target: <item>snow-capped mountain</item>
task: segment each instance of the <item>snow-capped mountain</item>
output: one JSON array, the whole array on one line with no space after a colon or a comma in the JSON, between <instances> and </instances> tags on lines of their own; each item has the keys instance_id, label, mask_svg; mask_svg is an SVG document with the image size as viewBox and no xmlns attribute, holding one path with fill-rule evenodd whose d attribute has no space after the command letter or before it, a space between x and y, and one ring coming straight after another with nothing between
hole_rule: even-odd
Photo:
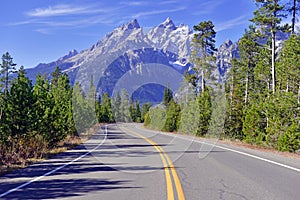
<instances>
[{"instance_id":1,"label":"snow-capped mountain","mask_svg":"<svg viewBox=\"0 0 300 200\"><path fill-rule=\"evenodd\" d=\"M177 27L169 17L164 22L151 29L146 34L135 19L119 27L107 34L93 46L79 53L75 50L70 51L67 55L60 58L57 61L46 64L40 64L34 68L27 70L28 75L33 81L38 73L50 75L54 70L57 65L69 75L72 84L78 81L86 92L89 87L92 78L98 89L99 93L107 92L111 95L118 82L125 74L130 73L132 77L143 74L146 77L152 73L151 70L158 66L157 70L164 68L170 75L172 70L182 75L184 71L190 68L189 58L191 53L191 42L193 35L192 31L187 25L181 24ZM219 73L223 76L228 68L231 58L237 56L237 45L228 40L219 49L217 53L217 62ZM142 94L151 100L155 101L163 95L162 83L150 83L137 88L136 94ZM172 87L179 87L181 80L168 80L171 76L165 75L164 81L175 82L179 83ZM159 75L164 74L160 70ZM147 97L150 93L153 97ZM151 64L152 68L148 68Z\"/></svg>"},{"instance_id":2,"label":"snow-capped mountain","mask_svg":"<svg viewBox=\"0 0 300 200\"><path fill-rule=\"evenodd\" d=\"M237 42L233 43L232 41L228 39L221 45L215 55L216 57L216 64L218 68L218 72L222 78L223 77L224 77L226 73L229 69L231 66L231 60L234 58L239 58L238 48L238 44Z\"/></svg>"}]
</instances>

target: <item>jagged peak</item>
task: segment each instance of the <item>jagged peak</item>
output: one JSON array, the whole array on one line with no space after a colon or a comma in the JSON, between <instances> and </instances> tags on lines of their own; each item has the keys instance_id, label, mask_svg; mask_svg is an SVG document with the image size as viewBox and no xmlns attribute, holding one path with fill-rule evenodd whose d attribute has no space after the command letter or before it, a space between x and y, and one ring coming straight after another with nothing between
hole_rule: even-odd
<instances>
[{"instance_id":1,"label":"jagged peak","mask_svg":"<svg viewBox=\"0 0 300 200\"><path fill-rule=\"evenodd\" d=\"M74 49L70 51L69 50L68 54L67 54L59 59L57 60L60 61L65 60L74 56L78 54L77 50Z\"/></svg>"},{"instance_id":2,"label":"jagged peak","mask_svg":"<svg viewBox=\"0 0 300 200\"><path fill-rule=\"evenodd\" d=\"M71 49L73 50L69 51L68 56L73 56L79 53L78 52L76 49Z\"/></svg>"},{"instance_id":3,"label":"jagged peak","mask_svg":"<svg viewBox=\"0 0 300 200\"><path fill-rule=\"evenodd\" d=\"M128 30L140 28L140 26L137 20L138 19L134 19L125 24L121 26L121 29L124 30Z\"/></svg>"},{"instance_id":4,"label":"jagged peak","mask_svg":"<svg viewBox=\"0 0 300 200\"><path fill-rule=\"evenodd\" d=\"M172 29L172 30L176 29L176 27L174 23L173 22L169 16L164 22L159 25L160 28L165 28Z\"/></svg>"},{"instance_id":5,"label":"jagged peak","mask_svg":"<svg viewBox=\"0 0 300 200\"><path fill-rule=\"evenodd\" d=\"M219 47L222 48L227 48L233 44L233 42L229 39L228 39Z\"/></svg>"}]
</instances>

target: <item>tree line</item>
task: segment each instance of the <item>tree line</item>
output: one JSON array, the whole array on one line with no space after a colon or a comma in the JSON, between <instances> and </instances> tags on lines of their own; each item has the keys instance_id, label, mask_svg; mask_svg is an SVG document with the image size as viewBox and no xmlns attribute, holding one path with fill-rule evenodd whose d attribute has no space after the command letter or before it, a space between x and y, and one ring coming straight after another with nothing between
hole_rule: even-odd
<instances>
[{"instance_id":1,"label":"tree line","mask_svg":"<svg viewBox=\"0 0 300 200\"><path fill-rule=\"evenodd\" d=\"M185 82L181 88L176 100L165 101L160 105L150 109L145 119L145 125L151 128L168 131L176 131L203 136L213 135L223 138L236 139L250 143L283 151L295 152L300 149L300 36L295 33L295 20L299 10L299 0L294 0L286 4L279 0L256 0L257 9L254 13L254 17L250 19L252 23L238 42L239 52L239 57L232 60L230 70L227 74L223 85L219 83L212 74L216 70L215 59L215 37L214 24L210 21L204 21L194 27L195 34L192 43L192 52L191 59L194 65L192 73L185 73ZM288 39L279 47L277 37L278 33L283 33L289 35ZM286 18L290 13L292 17L292 25L282 24L282 19ZM222 91L222 95L217 95Z\"/></svg>"},{"instance_id":2,"label":"tree line","mask_svg":"<svg viewBox=\"0 0 300 200\"><path fill-rule=\"evenodd\" d=\"M67 138L86 131L98 123L123 122L143 122L145 113L150 109L150 104L144 104L141 108L138 102L132 102L124 89L121 94L117 93L116 99L110 97L106 92L95 100L95 88L92 82L90 88L86 95L78 82L71 87L68 76L58 68L52 73L50 78L39 74L34 84L29 80L23 67L18 70L10 54L6 53L2 57L0 76L0 166L9 166L17 164L25 164L30 159L42 158L52 149Z\"/></svg>"}]
</instances>

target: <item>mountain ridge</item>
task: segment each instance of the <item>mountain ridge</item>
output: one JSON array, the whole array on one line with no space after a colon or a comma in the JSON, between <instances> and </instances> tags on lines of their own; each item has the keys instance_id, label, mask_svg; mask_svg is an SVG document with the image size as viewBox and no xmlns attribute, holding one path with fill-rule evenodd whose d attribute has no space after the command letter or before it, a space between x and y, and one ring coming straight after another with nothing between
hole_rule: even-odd
<instances>
[{"instance_id":1,"label":"mountain ridge","mask_svg":"<svg viewBox=\"0 0 300 200\"><path fill-rule=\"evenodd\" d=\"M116 28L107 34L95 44L88 48L79 52L72 50L66 55L53 62L47 63L42 63L35 67L27 70L30 79L34 81L35 77L38 73L45 74L49 77L51 72L58 66L69 75L71 84L78 82L82 85L85 91L87 91L90 83L90 76L96 78L96 82L100 93L107 92L111 95L113 86L121 76L130 71L137 71L140 66L145 65L152 62L162 64L175 70L182 74L191 67L190 59L191 49L191 41L193 36L193 32L187 25L183 24L175 26L171 18L167 18L165 21L152 28L146 34L136 19L134 19ZM219 50L216 54L221 61L217 61L218 67L218 72L219 76L224 76L229 67L231 56L237 53L237 44L229 40L220 46ZM97 84L98 80L101 84Z\"/></svg>"}]
</instances>

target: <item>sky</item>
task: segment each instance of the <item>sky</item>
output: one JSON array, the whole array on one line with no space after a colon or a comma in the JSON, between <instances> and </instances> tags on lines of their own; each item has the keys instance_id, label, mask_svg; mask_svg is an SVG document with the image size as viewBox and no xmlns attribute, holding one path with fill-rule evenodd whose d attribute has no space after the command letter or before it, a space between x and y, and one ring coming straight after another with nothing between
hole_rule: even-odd
<instances>
[{"instance_id":1,"label":"sky","mask_svg":"<svg viewBox=\"0 0 300 200\"><path fill-rule=\"evenodd\" d=\"M164 21L167 17L171 18L175 25L184 24L189 25L191 29L195 25L205 20L211 20L214 24L217 32L216 43L217 47L223 43L227 38L236 41L243 35L244 31L249 25L249 19L253 17L253 12L256 8L252 0L132 0L120 0L122 1L111 0L20 0L1 1L0 14L0 55L9 52L18 66L22 65L26 68L34 67L40 63L47 63L55 60L67 54L70 50L75 49L79 52L90 47L98 41L107 33L119 26L133 19L137 19L141 27L148 29L158 25Z\"/></svg>"}]
</instances>

